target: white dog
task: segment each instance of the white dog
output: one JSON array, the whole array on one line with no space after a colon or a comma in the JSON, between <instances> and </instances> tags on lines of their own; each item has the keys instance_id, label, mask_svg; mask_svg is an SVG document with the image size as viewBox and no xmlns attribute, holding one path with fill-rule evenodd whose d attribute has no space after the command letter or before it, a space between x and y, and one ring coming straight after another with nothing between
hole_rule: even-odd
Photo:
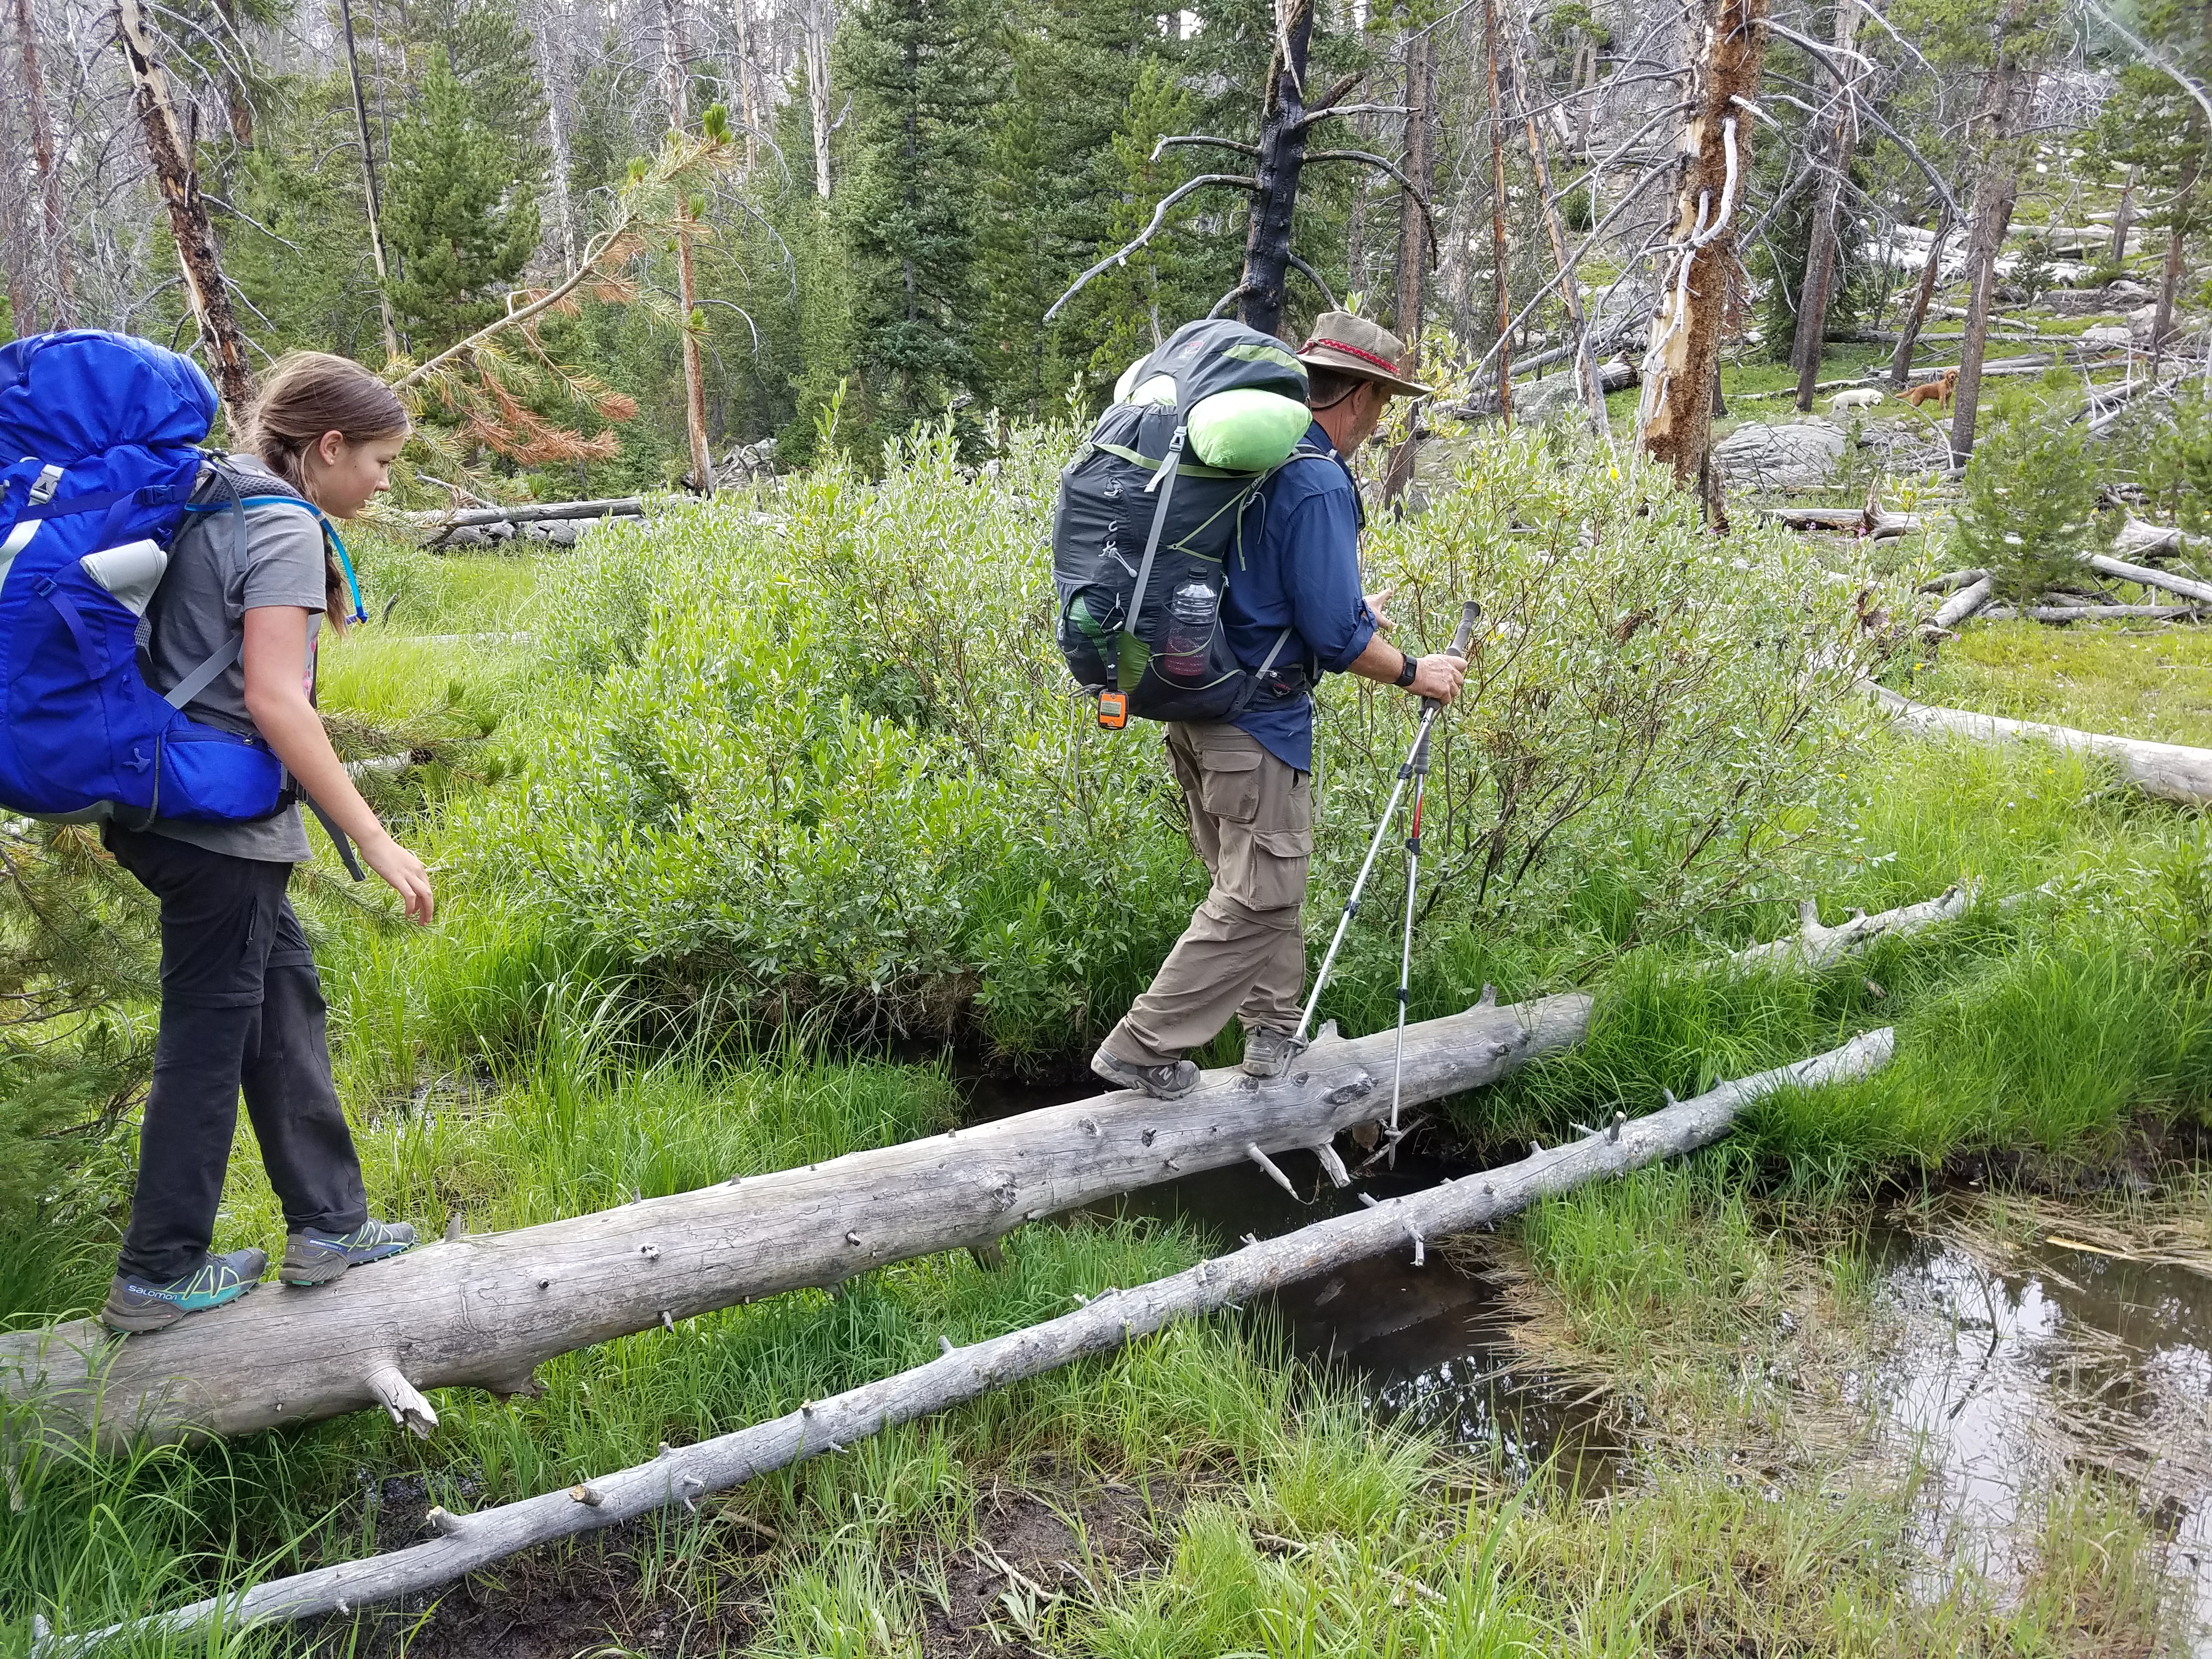
<instances>
[{"instance_id":1,"label":"white dog","mask_svg":"<svg viewBox=\"0 0 2212 1659\"><path fill-rule=\"evenodd\" d=\"M1836 394L1832 402L1832 410L1839 413L1849 410L1874 408L1883 401L1883 393L1877 390L1869 388L1844 391Z\"/></svg>"}]
</instances>

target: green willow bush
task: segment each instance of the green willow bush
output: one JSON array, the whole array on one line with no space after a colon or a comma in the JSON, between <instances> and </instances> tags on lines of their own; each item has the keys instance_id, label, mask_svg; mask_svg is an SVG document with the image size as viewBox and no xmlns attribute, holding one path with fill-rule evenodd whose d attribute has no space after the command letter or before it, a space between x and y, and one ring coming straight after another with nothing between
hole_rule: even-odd
<instances>
[{"instance_id":1,"label":"green willow bush","mask_svg":"<svg viewBox=\"0 0 2212 1659\"><path fill-rule=\"evenodd\" d=\"M1203 890L1157 728L1102 733L1068 682L1053 640L1048 520L1064 433L1014 433L993 477L963 473L948 433L918 434L874 484L836 464L787 483L773 514L708 509L597 533L549 604L557 669L546 744L526 790L487 798L468 832L515 904L626 967L651 1000L757 1024L812 1018L895 1035L977 1030L1001 1054L1030 1061L1065 1054L1104 1029L1150 975ZM1434 851L1424 956L1564 926L1603 951L1737 896L1816 823L1843 731L1833 705L1860 666L1848 599L1793 538L1762 532L1715 541L1698 526L1694 503L1637 464L1616 471L1517 434L1477 447L1462 488L1419 520L1376 527L1370 586L1396 586L1404 638L1438 649L1464 596L1482 599L1492 619L1431 791ZM1326 693L1316 927L1345 888L1410 732L1406 699L1331 685ZM1384 953L1389 904L1370 905L1359 951Z\"/></svg>"}]
</instances>

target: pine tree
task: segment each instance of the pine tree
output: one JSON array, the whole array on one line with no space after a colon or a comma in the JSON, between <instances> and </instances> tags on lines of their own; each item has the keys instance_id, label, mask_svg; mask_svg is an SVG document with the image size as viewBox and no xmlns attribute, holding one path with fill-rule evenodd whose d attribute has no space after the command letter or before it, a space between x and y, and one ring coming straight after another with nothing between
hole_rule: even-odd
<instances>
[{"instance_id":1,"label":"pine tree","mask_svg":"<svg viewBox=\"0 0 2212 1659\"><path fill-rule=\"evenodd\" d=\"M957 398L983 389L977 343L981 307L977 266L988 125L997 98L997 56L992 50L987 0L872 0L857 9L839 37L836 80L854 93L854 161L835 205L853 290L854 360L865 418L875 441L901 434L912 422L940 415Z\"/></svg>"},{"instance_id":2,"label":"pine tree","mask_svg":"<svg viewBox=\"0 0 2212 1659\"><path fill-rule=\"evenodd\" d=\"M504 291L527 264L537 244L540 220L525 163L512 139L478 114L466 89L440 53L432 53L422 82L419 106L393 131L392 177L385 210L387 240L399 266L389 289L393 307L416 349L443 346L501 315Z\"/></svg>"}]
</instances>

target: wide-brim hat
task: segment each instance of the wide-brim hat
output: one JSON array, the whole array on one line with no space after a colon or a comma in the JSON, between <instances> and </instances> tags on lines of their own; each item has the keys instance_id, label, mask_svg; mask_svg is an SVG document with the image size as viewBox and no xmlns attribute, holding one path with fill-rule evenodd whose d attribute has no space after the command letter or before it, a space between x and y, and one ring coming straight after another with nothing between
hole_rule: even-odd
<instances>
[{"instance_id":1,"label":"wide-brim hat","mask_svg":"<svg viewBox=\"0 0 2212 1659\"><path fill-rule=\"evenodd\" d=\"M1400 395L1431 396L1433 389L1407 378L1400 370L1410 356L1400 338L1371 320L1349 312L1333 311L1322 313L1314 323L1310 337L1296 354L1305 366L1371 380Z\"/></svg>"}]
</instances>

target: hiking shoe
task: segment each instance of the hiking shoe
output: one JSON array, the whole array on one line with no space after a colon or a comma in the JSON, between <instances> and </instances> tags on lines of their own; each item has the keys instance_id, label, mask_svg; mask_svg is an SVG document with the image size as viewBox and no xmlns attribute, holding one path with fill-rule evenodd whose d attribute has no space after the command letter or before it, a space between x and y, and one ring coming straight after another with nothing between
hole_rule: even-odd
<instances>
[{"instance_id":1,"label":"hiking shoe","mask_svg":"<svg viewBox=\"0 0 2212 1659\"><path fill-rule=\"evenodd\" d=\"M1259 1079L1271 1079L1281 1076L1307 1045L1290 1034L1265 1027L1248 1029L1242 1068L1249 1075Z\"/></svg>"},{"instance_id":2,"label":"hiking shoe","mask_svg":"<svg viewBox=\"0 0 2212 1659\"><path fill-rule=\"evenodd\" d=\"M1091 1057L1091 1068L1094 1074L1119 1088L1139 1090L1153 1097L1164 1100L1178 1098L1190 1092L1198 1084L1200 1071L1192 1060L1182 1060L1149 1066L1137 1066L1121 1060L1103 1046Z\"/></svg>"},{"instance_id":3,"label":"hiking shoe","mask_svg":"<svg viewBox=\"0 0 2212 1659\"><path fill-rule=\"evenodd\" d=\"M266 1267L266 1254L251 1247L221 1255L207 1255L199 1267L169 1282L155 1284L120 1271L114 1276L107 1299L100 1315L100 1322L112 1330L138 1334L162 1329L194 1313L216 1308L242 1297L254 1288Z\"/></svg>"},{"instance_id":4,"label":"hiking shoe","mask_svg":"<svg viewBox=\"0 0 2212 1659\"><path fill-rule=\"evenodd\" d=\"M416 1242L416 1233L410 1224L382 1222L372 1218L353 1231L341 1234L312 1227L287 1234L287 1248L279 1271L279 1278L286 1284L299 1286L314 1286L337 1279L350 1267L383 1260L405 1251Z\"/></svg>"}]
</instances>

